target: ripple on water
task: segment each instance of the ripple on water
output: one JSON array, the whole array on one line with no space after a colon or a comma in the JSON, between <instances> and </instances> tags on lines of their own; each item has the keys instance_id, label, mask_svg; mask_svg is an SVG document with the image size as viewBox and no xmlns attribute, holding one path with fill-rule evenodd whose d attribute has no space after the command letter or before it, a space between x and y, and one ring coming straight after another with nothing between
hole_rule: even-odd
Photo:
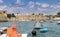
<instances>
[{"instance_id":1,"label":"ripple on water","mask_svg":"<svg viewBox=\"0 0 60 37\"><path fill-rule=\"evenodd\" d=\"M35 21L31 21L27 22L28 21L25 21L21 22L0 22L0 27L4 27L11 26L14 24L16 24L17 25L18 33L26 33L30 32L28 35L28 37L60 37L60 25L57 25L57 24L54 20L53 23L46 21L48 22L44 22L42 23L44 26L45 27L49 30L48 31L47 33L40 33L40 31L38 30L36 30L37 34L37 36L32 36L31 31L34 27Z\"/></svg>"}]
</instances>

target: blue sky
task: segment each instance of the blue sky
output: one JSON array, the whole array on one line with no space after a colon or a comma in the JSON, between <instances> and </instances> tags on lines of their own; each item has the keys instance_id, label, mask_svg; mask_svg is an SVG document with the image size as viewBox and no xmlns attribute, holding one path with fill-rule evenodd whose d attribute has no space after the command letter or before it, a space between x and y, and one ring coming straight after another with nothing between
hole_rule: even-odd
<instances>
[{"instance_id":1,"label":"blue sky","mask_svg":"<svg viewBox=\"0 0 60 37\"><path fill-rule=\"evenodd\" d=\"M53 14L53 15L57 13L58 12L60 12L60 0L0 0L0 10L7 10L7 13L19 13L24 14L29 13L30 14L35 13L36 14L40 13L47 14Z\"/></svg>"}]
</instances>

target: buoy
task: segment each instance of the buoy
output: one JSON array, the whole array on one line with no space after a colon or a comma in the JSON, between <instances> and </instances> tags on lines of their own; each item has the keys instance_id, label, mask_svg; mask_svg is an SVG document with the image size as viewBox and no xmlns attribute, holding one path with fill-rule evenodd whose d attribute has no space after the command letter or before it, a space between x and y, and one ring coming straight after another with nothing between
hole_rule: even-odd
<instances>
[{"instance_id":1,"label":"buoy","mask_svg":"<svg viewBox=\"0 0 60 37\"><path fill-rule=\"evenodd\" d=\"M32 30L32 35L36 35L36 31L34 30Z\"/></svg>"},{"instance_id":2,"label":"buoy","mask_svg":"<svg viewBox=\"0 0 60 37\"><path fill-rule=\"evenodd\" d=\"M40 30L41 33L45 33L49 30L47 28L43 28L41 29Z\"/></svg>"}]
</instances>

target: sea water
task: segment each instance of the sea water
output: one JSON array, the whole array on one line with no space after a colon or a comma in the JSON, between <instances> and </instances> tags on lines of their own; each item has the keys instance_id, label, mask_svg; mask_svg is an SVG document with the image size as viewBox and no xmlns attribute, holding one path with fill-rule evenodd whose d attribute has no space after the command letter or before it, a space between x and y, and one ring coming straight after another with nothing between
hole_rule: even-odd
<instances>
[{"instance_id":1,"label":"sea water","mask_svg":"<svg viewBox=\"0 0 60 37\"><path fill-rule=\"evenodd\" d=\"M18 32L18 33L22 34L20 33L28 33L28 36L26 37L60 37L60 25L57 25L57 22L53 21L54 22L47 21L42 23L43 27L46 27L48 30L48 32L44 33L40 33L39 29L35 29L37 33L37 35L36 36L32 36L31 31L33 30L35 23L36 25L35 21L22 21L18 22L0 22L0 27L10 27L14 24L16 24Z\"/></svg>"}]
</instances>

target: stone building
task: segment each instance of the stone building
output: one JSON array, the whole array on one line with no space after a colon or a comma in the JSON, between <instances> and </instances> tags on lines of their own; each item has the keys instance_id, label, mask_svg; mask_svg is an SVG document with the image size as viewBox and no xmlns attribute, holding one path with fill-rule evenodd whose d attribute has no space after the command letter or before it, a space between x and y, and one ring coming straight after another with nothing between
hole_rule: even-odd
<instances>
[{"instance_id":1,"label":"stone building","mask_svg":"<svg viewBox=\"0 0 60 37\"><path fill-rule=\"evenodd\" d=\"M0 10L0 22L1 22L5 21L3 22L7 21L7 13L6 12L8 11Z\"/></svg>"},{"instance_id":2,"label":"stone building","mask_svg":"<svg viewBox=\"0 0 60 37\"><path fill-rule=\"evenodd\" d=\"M16 20L21 21L29 21L36 20L34 21L43 20L49 19L48 18L42 15L37 14L35 15L25 15L19 14L15 14L16 16Z\"/></svg>"}]
</instances>

